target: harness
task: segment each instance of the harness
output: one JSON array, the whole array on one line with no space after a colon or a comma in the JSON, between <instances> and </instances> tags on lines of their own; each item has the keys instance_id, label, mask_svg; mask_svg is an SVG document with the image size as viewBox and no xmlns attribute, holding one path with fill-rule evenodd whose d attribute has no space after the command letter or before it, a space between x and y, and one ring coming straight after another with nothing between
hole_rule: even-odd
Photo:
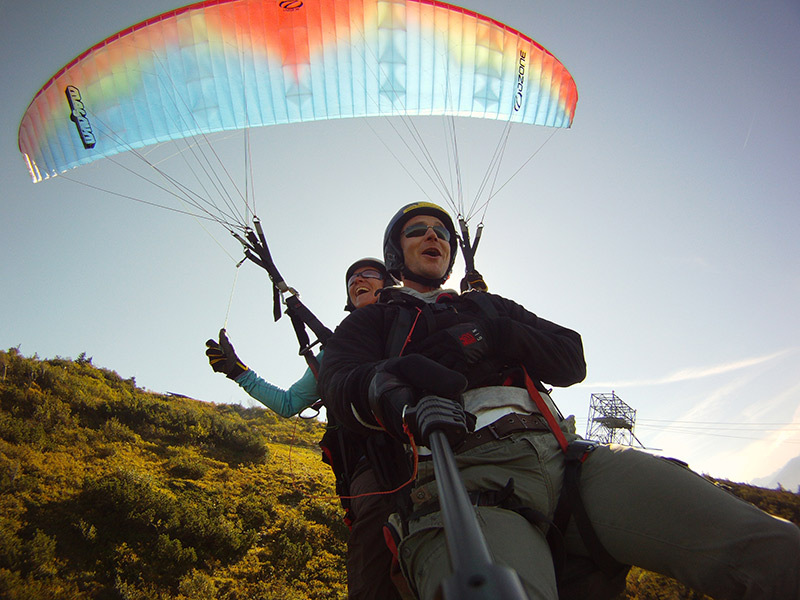
<instances>
[{"instance_id":1,"label":"harness","mask_svg":"<svg viewBox=\"0 0 800 600\"><path fill-rule=\"evenodd\" d=\"M560 584L566 553L563 538L570 521L574 517L579 532L593 562L609 579L620 580L629 567L618 562L608 553L594 530L580 494L580 473L582 465L598 445L596 442L578 439L569 442L558 424L564 418L557 409L555 415L542 395L548 393L541 384L537 385L523 367L525 386L530 397L536 405L540 415L510 415L471 434L453 452L460 453L494 439L502 439L515 432L528 430L551 431L564 455L565 462L562 486L552 521L536 508L524 505L514 498L514 482L511 478L502 490L483 490L469 493L474 506L495 506L516 512L536 526L549 526L547 536ZM405 306L401 306L389 334L386 347L388 356L397 356L411 335L412 312ZM461 295L489 319L500 316L490 297L479 291L470 291ZM435 311L440 310L435 303L416 308L418 312L415 320L421 318L432 322ZM438 502L430 502L412 512L411 519L439 510ZM403 529L408 533L405 523Z\"/></svg>"}]
</instances>

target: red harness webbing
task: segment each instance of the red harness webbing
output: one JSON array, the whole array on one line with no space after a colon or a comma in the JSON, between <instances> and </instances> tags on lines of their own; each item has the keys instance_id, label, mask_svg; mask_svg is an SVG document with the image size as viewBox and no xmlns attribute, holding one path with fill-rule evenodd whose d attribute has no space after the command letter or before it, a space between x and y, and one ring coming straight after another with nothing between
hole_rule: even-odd
<instances>
[{"instance_id":1,"label":"red harness webbing","mask_svg":"<svg viewBox=\"0 0 800 600\"><path fill-rule=\"evenodd\" d=\"M542 397L539 391L535 386L526 369L522 368L525 376L525 383L529 395L536 405L542 415L545 419L563 452L567 453L568 442L555 417L547 404Z\"/></svg>"}]
</instances>

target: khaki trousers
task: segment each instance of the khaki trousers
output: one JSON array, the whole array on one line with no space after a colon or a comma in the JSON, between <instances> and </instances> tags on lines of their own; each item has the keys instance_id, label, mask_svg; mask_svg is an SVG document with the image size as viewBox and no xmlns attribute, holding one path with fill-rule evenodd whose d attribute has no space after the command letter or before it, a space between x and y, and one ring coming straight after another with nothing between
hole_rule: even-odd
<instances>
[{"instance_id":1,"label":"khaki trousers","mask_svg":"<svg viewBox=\"0 0 800 600\"><path fill-rule=\"evenodd\" d=\"M597 447L582 465L580 488L584 504L602 544L616 560L674 577L682 583L717 599L743 600L758 599L800 600L800 529L790 522L768 515L679 464L632 448L612 445ZM551 433L523 432L482 445L456 457L467 490L501 489L513 477L517 500L552 517L560 492L563 473L563 455ZM553 567L544 529L533 525L515 512L493 507L478 507L478 518L495 561L512 567L517 572L530 599L554 600L558 598ZM409 534L400 545L401 566L422 600L433 599L441 581L451 573L440 513L435 512L409 522ZM436 499L437 493L431 462L420 464L418 481L425 482L411 496L423 504ZM572 521L565 537L568 553L582 555L587 554Z\"/></svg>"}]
</instances>

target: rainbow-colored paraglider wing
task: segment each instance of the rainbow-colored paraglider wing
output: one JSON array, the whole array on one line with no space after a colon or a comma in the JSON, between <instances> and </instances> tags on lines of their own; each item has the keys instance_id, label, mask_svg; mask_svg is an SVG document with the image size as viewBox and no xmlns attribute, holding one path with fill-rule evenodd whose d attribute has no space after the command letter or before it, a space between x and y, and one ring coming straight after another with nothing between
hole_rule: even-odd
<instances>
[{"instance_id":1,"label":"rainbow-colored paraglider wing","mask_svg":"<svg viewBox=\"0 0 800 600\"><path fill-rule=\"evenodd\" d=\"M387 115L450 115L486 118L557 127L570 127L578 97L573 78L554 56L526 36L485 16L430 0L210 0L154 17L98 44L68 64L40 90L25 113L19 131L19 145L35 182L113 154L164 141L223 130L336 118Z\"/></svg>"}]
</instances>

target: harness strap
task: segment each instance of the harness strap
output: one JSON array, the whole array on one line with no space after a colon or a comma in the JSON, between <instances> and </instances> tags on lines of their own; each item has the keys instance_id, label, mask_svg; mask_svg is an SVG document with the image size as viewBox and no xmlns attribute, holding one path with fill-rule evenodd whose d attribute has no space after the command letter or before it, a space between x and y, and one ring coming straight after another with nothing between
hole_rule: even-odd
<instances>
[{"instance_id":1,"label":"harness strap","mask_svg":"<svg viewBox=\"0 0 800 600\"><path fill-rule=\"evenodd\" d=\"M460 288L462 292L473 290L484 292L488 291L488 286L483 279L482 275L475 269L474 262L474 258L481 236L483 228L483 222L478 225L474 242L471 242L468 227L465 219L460 214L458 220L461 231L461 235L458 240L465 263L465 276L460 283Z\"/></svg>"},{"instance_id":2,"label":"harness strap","mask_svg":"<svg viewBox=\"0 0 800 600\"><path fill-rule=\"evenodd\" d=\"M510 478L504 487L500 489L467 491L468 496L470 501L473 506L481 506L494 507L501 506L507 503L514 493L515 487L513 478ZM441 510L440 504L438 500L426 501L421 507L415 507L409 515L408 520L414 520ZM543 514L536 511L541 517L541 522L549 522Z\"/></svg>"},{"instance_id":3,"label":"harness strap","mask_svg":"<svg viewBox=\"0 0 800 600\"><path fill-rule=\"evenodd\" d=\"M246 258L263 268L267 273L273 285L273 316L275 321L279 320L282 314L280 305L281 293L290 292L289 296L285 299L286 313L290 317L300 348L299 352L305 359L316 379L319 372L319 363L311 349L317 343L324 345L333 333L319 321L319 320L300 300L297 291L287 285L277 268L272 258L260 220L255 216L253 220L255 231L247 229L244 238L232 231L233 236L243 245ZM308 326L317 338L316 342L311 343L305 327ZM316 402L312 407L318 409L322 402Z\"/></svg>"},{"instance_id":4,"label":"harness strap","mask_svg":"<svg viewBox=\"0 0 800 600\"><path fill-rule=\"evenodd\" d=\"M402 539L401 533L395 528L393 523L387 522L383 524L382 529L385 543L392 555L394 560L399 560L399 553L398 551L400 543Z\"/></svg>"},{"instance_id":5,"label":"harness strap","mask_svg":"<svg viewBox=\"0 0 800 600\"><path fill-rule=\"evenodd\" d=\"M591 558L605 574L612 578L627 567L613 558L605 548L597 535L586 510L580 494L579 483L581 466L588 456L597 446L595 442L577 439L567 443L566 437L527 372L523 368L527 390L547 422L565 456L564 479L554 518L556 529L564 536L570 517L574 515L578 530Z\"/></svg>"},{"instance_id":6,"label":"harness strap","mask_svg":"<svg viewBox=\"0 0 800 600\"><path fill-rule=\"evenodd\" d=\"M566 438L555 417L537 388L524 367L522 367L525 379L525 384L529 395L546 421L550 429L560 446L563 452L566 453L568 445Z\"/></svg>"},{"instance_id":7,"label":"harness strap","mask_svg":"<svg viewBox=\"0 0 800 600\"><path fill-rule=\"evenodd\" d=\"M386 357L392 357L401 356L412 330L412 320L410 311L404 309L400 309L393 323L389 333L386 345ZM418 308L417 319L422 311Z\"/></svg>"},{"instance_id":8,"label":"harness strap","mask_svg":"<svg viewBox=\"0 0 800 600\"><path fill-rule=\"evenodd\" d=\"M343 434L342 427L330 422L334 419L330 415L328 426L319 444L322 454L322 461L329 465L335 477L335 489L345 513L344 520L349 529L352 525L350 511L349 490L352 477L348 464L345 448L345 440ZM322 402L318 401L314 406Z\"/></svg>"},{"instance_id":9,"label":"harness strap","mask_svg":"<svg viewBox=\"0 0 800 600\"><path fill-rule=\"evenodd\" d=\"M275 322L281 317L280 302L280 294L289 291L296 293L285 282L272 259L260 221L256 216L253 220L256 232L248 228L245 232L246 240L233 231L232 235L243 245L245 257L266 270L273 285L273 314Z\"/></svg>"},{"instance_id":10,"label":"harness strap","mask_svg":"<svg viewBox=\"0 0 800 600\"><path fill-rule=\"evenodd\" d=\"M323 347L332 334L330 330L322 324L319 320L294 294L286 298L286 314L290 317L300 348L299 352L305 359L314 376L318 378L319 363L311 348L319 342ZM306 329L307 325L317 337L317 342L311 343Z\"/></svg>"},{"instance_id":11,"label":"harness strap","mask_svg":"<svg viewBox=\"0 0 800 600\"><path fill-rule=\"evenodd\" d=\"M562 533L566 531L571 516L574 516L579 533L589 553L591 560L608 576L613 578L628 567L614 559L601 542L592 524L581 497L579 483L581 467L583 463L597 446L596 442L584 440L573 440L568 446L565 457L564 481L554 517L555 525Z\"/></svg>"},{"instance_id":12,"label":"harness strap","mask_svg":"<svg viewBox=\"0 0 800 600\"><path fill-rule=\"evenodd\" d=\"M502 489L468 491L468 496L472 505L476 507L496 507L515 512L527 520L532 526L546 529L547 533L546 537L557 576L562 573L566 558L566 551L563 537L552 521L542 512L530 506L522 504L514 495L515 489L514 479L510 478ZM440 510L440 505L438 501L432 501L413 511L408 519L416 519Z\"/></svg>"},{"instance_id":13,"label":"harness strap","mask_svg":"<svg viewBox=\"0 0 800 600\"><path fill-rule=\"evenodd\" d=\"M297 296L293 295L287 298L285 302L287 306L286 313L291 317L298 320L311 329L320 344L324 346L332 335L332 331L323 325L321 321L301 302Z\"/></svg>"},{"instance_id":14,"label":"harness strap","mask_svg":"<svg viewBox=\"0 0 800 600\"><path fill-rule=\"evenodd\" d=\"M500 316L490 296L481 293L477 290L473 290L469 292L464 292L461 297L469 301L489 318L496 318Z\"/></svg>"}]
</instances>

